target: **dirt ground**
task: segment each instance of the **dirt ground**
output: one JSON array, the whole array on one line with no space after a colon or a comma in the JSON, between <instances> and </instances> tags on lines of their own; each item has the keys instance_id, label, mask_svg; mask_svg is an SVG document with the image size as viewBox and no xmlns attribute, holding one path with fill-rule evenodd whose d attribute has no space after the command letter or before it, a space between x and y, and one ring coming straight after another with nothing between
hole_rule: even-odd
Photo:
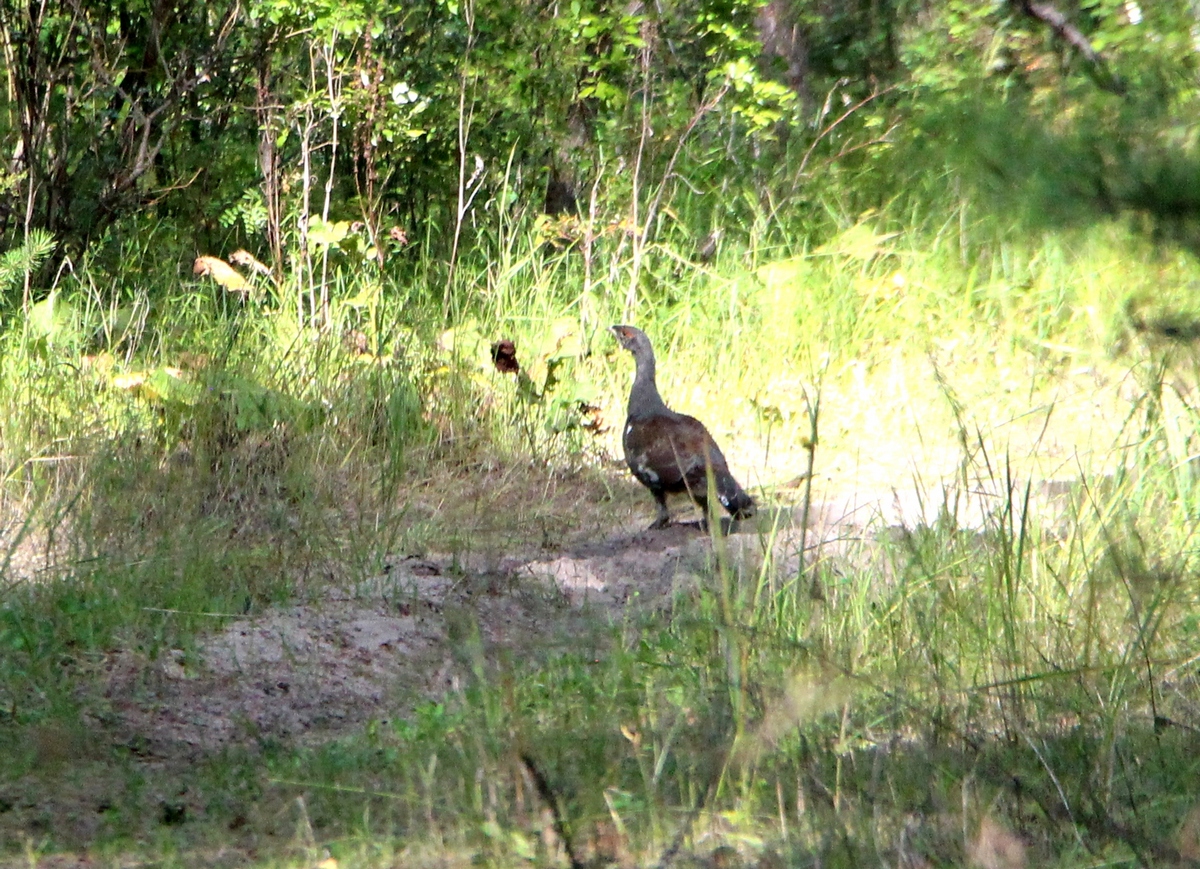
<instances>
[{"instance_id":1,"label":"dirt ground","mask_svg":"<svg viewBox=\"0 0 1200 869\"><path fill-rule=\"evenodd\" d=\"M713 540L694 518L661 530L618 529L604 537L556 551L470 557L432 553L421 557L400 554L389 560L383 573L349 587L330 587L317 599L272 610L256 617L232 619L190 651L176 649L153 664L127 652L109 659L106 698L126 735L145 757L195 759L229 746L273 740L317 744L376 719L386 719L454 689L471 669L474 653L489 661L506 654L528 657L591 643L599 653L630 608L646 612L669 607L674 596L696 587L712 574ZM942 503L926 503L915 490L870 500L860 497L823 501L810 508L808 533L801 537L802 507L765 509L754 520L725 524L724 553L732 568L752 578L770 549L776 569L791 577L816 558L849 558L882 532L936 521ZM961 527L981 527L990 504L1002 495L980 489L963 493L957 516ZM1040 486L1039 508L1049 508L1063 486Z\"/></svg>"},{"instance_id":2,"label":"dirt ground","mask_svg":"<svg viewBox=\"0 0 1200 869\"><path fill-rule=\"evenodd\" d=\"M234 745L271 739L319 743L375 719L386 719L454 689L470 670L475 649L488 660L507 651L526 656L542 654L558 645L579 649L581 639L603 645L609 623L622 618L627 606L651 608L668 605L672 595L700 578L711 555L710 538L693 523L659 531L624 534L560 552L488 559L432 554L422 557L399 555L389 561L384 572L351 587L332 587L316 600L275 609L258 617L233 619L189 652L178 650L151 665L131 654L116 654L109 663L107 698L122 719L122 728L146 756L197 757Z\"/></svg>"}]
</instances>

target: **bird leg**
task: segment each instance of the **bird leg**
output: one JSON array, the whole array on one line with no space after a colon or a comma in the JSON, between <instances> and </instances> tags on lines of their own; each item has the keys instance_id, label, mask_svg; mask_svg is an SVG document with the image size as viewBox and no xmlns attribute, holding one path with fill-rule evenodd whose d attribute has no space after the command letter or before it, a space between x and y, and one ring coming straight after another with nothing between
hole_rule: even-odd
<instances>
[{"instance_id":1,"label":"bird leg","mask_svg":"<svg viewBox=\"0 0 1200 869\"><path fill-rule=\"evenodd\" d=\"M657 519L650 525L648 530L655 530L665 528L670 524L670 516L667 504L666 494L662 491L655 491L653 494L656 500L658 508Z\"/></svg>"}]
</instances>

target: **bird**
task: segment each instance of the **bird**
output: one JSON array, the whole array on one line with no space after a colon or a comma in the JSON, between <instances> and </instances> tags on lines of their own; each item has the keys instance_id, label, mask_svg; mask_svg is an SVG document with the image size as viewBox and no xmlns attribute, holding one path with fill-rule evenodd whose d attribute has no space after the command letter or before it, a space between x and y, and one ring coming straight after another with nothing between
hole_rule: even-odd
<instances>
[{"instance_id":1,"label":"bird","mask_svg":"<svg viewBox=\"0 0 1200 869\"><path fill-rule=\"evenodd\" d=\"M655 357L650 340L642 330L629 325L613 325L611 330L621 345L634 356L635 376L630 392L622 442L626 461L635 478L649 490L656 500L659 513L650 530L666 528L671 523L666 500L667 494L686 492L706 516L709 496L709 469L715 484L717 500L736 520L754 516L755 503L730 473L725 457L704 425L693 417L670 410L663 401L656 385Z\"/></svg>"}]
</instances>

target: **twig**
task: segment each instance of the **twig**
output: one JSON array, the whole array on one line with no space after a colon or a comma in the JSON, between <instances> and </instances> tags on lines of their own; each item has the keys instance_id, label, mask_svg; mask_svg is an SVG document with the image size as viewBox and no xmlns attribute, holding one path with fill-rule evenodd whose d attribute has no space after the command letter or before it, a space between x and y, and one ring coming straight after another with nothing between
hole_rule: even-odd
<instances>
[{"instance_id":1,"label":"twig","mask_svg":"<svg viewBox=\"0 0 1200 869\"><path fill-rule=\"evenodd\" d=\"M545 777L530 754L526 752L520 752L520 760L533 780L537 792L550 811L553 818L555 831L562 842L572 869L584 869L586 864L579 858L574 849L572 840L566 828L562 812L556 796Z\"/></svg>"},{"instance_id":2,"label":"twig","mask_svg":"<svg viewBox=\"0 0 1200 869\"><path fill-rule=\"evenodd\" d=\"M1091 850L1085 842L1079 832L1079 825L1071 808L1070 802L1059 779L1040 750L1028 734L1023 731L1021 734L1049 776L1057 791L1061 802L1071 822L1076 839L1081 849L1091 854Z\"/></svg>"},{"instance_id":3,"label":"twig","mask_svg":"<svg viewBox=\"0 0 1200 869\"><path fill-rule=\"evenodd\" d=\"M631 196L631 236L633 240L633 262L624 309L624 320L629 321L635 303L642 256L641 237L638 232L639 222L640 178L643 159L647 141L652 133L650 122L650 44L649 33L644 29L649 25L643 25L643 37L644 43L640 55L643 78L641 98L641 127L638 146L634 163Z\"/></svg>"},{"instance_id":4,"label":"twig","mask_svg":"<svg viewBox=\"0 0 1200 869\"><path fill-rule=\"evenodd\" d=\"M154 198L148 200L147 205L152 206L159 204L165 195L172 192L190 187L205 169L201 168L196 170L190 179L158 190Z\"/></svg>"},{"instance_id":5,"label":"twig","mask_svg":"<svg viewBox=\"0 0 1200 869\"><path fill-rule=\"evenodd\" d=\"M713 97L702 104L693 114L688 124L678 138L676 146L664 172L663 180L647 211L641 242L643 249L647 243L653 218L657 211L669 180L675 177L683 177L675 175L674 168L684 145L701 119L715 108L731 87L728 79Z\"/></svg>"},{"instance_id":6,"label":"twig","mask_svg":"<svg viewBox=\"0 0 1200 869\"><path fill-rule=\"evenodd\" d=\"M170 608L150 607L142 607L142 611L176 615L187 615L217 618L242 618L245 614L224 613L218 612L190 611Z\"/></svg>"},{"instance_id":7,"label":"twig","mask_svg":"<svg viewBox=\"0 0 1200 869\"><path fill-rule=\"evenodd\" d=\"M1100 88L1122 96L1127 92L1123 81L1109 69L1106 62L1083 33L1069 21L1065 15L1049 3L1019 0L1016 4L1021 12L1048 25L1059 38L1078 51L1098 74L1096 81Z\"/></svg>"},{"instance_id":8,"label":"twig","mask_svg":"<svg viewBox=\"0 0 1200 869\"><path fill-rule=\"evenodd\" d=\"M467 108L468 73L469 59L475 40L473 0L467 0L462 7L468 34L463 59L463 69L460 79L458 114L458 173L456 217L451 251L443 297L442 318L444 323L449 319L452 291L464 218L474 198L474 192L468 199L467 190L481 173L483 163L477 159L476 172L468 181L466 177L467 150L474 113L474 99ZM473 77L470 85L475 86Z\"/></svg>"},{"instance_id":9,"label":"twig","mask_svg":"<svg viewBox=\"0 0 1200 869\"><path fill-rule=\"evenodd\" d=\"M894 84L881 90L877 90L868 96L851 106L830 124L823 128L813 141L803 157L797 172L797 177L802 176L807 165L818 144L844 121L862 107L897 88L899 86ZM829 92L831 99L833 91Z\"/></svg>"}]
</instances>

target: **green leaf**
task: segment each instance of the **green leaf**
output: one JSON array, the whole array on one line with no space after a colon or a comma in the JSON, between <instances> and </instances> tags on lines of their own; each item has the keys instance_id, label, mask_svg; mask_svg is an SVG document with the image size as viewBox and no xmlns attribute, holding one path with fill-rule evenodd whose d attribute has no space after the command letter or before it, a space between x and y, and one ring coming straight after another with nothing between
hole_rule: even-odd
<instances>
[{"instance_id":1,"label":"green leaf","mask_svg":"<svg viewBox=\"0 0 1200 869\"><path fill-rule=\"evenodd\" d=\"M321 246L327 246L339 244L346 238L350 231L351 221L340 221L332 222L326 221L316 216L311 216L308 233L308 240L310 244Z\"/></svg>"},{"instance_id":2,"label":"green leaf","mask_svg":"<svg viewBox=\"0 0 1200 869\"><path fill-rule=\"evenodd\" d=\"M48 345L60 345L78 340L80 319L78 309L70 303L60 299L58 291L54 290L43 300L31 306L28 315L28 326L33 337L39 341L43 341Z\"/></svg>"}]
</instances>

